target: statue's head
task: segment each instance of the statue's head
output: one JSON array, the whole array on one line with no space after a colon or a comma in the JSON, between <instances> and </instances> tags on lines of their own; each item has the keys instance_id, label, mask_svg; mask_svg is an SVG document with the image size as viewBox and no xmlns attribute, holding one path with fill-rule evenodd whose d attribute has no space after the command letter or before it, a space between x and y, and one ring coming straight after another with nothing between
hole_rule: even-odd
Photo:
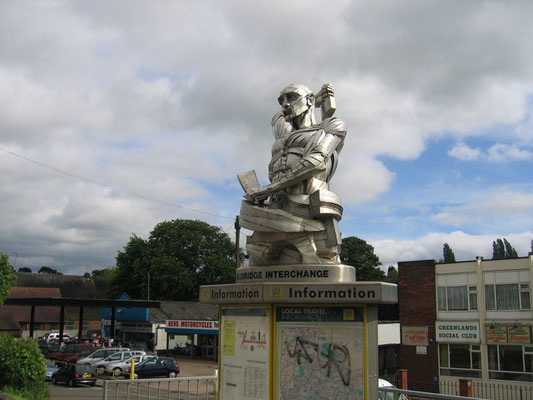
<instances>
[{"instance_id":1,"label":"statue's head","mask_svg":"<svg viewBox=\"0 0 533 400\"><path fill-rule=\"evenodd\" d=\"M278 99L278 101L282 107L284 115L292 120L310 110L313 113L315 101L315 97L311 90L305 86L300 84L291 84L282 90Z\"/></svg>"}]
</instances>

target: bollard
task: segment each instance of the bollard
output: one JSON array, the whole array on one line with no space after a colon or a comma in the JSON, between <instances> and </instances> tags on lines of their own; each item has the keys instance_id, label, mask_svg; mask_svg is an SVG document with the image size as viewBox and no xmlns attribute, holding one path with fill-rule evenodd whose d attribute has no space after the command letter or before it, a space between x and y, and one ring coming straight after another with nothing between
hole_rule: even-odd
<instances>
[{"instance_id":1,"label":"bollard","mask_svg":"<svg viewBox=\"0 0 533 400\"><path fill-rule=\"evenodd\" d=\"M397 372L397 387L400 389L404 390L408 390L408 371L405 369L398 369Z\"/></svg>"},{"instance_id":2,"label":"bollard","mask_svg":"<svg viewBox=\"0 0 533 400\"><path fill-rule=\"evenodd\" d=\"M462 396L469 397L473 397L473 383L471 379L459 379L459 395Z\"/></svg>"},{"instance_id":3,"label":"bollard","mask_svg":"<svg viewBox=\"0 0 533 400\"><path fill-rule=\"evenodd\" d=\"M135 361L132 357L131 361L130 378L131 380L135 379Z\"/></svg>"}]
</instances>

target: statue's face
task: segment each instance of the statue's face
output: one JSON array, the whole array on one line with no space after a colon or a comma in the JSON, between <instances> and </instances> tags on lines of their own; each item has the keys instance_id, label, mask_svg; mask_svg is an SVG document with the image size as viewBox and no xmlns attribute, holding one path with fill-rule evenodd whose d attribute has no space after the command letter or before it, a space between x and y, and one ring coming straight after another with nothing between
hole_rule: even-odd
<instances>
[{"instance_id":1,"label":"statue's face","mask_svg":"<svg viewBox=\"0 0 533 400\"><path fill-rule=\"evenodd\" d=\"M284 115L288 118L292 119L308 111L313 104L312 96L312 92L307 93L299 88L297 87L295 88L291 86L282 91L278 99L279 102L282 107ZM301 90L293 90L295 89L299 89Z\"/></svg>"}]
</instances>

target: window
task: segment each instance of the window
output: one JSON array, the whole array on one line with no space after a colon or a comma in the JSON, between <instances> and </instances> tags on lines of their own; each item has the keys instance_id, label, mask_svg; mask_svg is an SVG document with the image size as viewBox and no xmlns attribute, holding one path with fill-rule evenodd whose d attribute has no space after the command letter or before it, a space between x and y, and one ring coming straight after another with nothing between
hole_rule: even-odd
<instances>
[{"instance_id":1,"label":"window","mask_svg":"<svg viewBox=\"0 0 533 400\"><path fill-rule=\"evenodd\" d=\"M533 348L531 345L527 346L511 345L487 345L489 368L489 378L494 379L514 380L519 381L525 381L529 382L533 381Z\"/></svg>"},{"instance_id":2,"label":"window","mask_svg":"<svg viewBox=\"0 0 533 400\"><path fill-rule=\"evenodd\" d=\"M477 287L475 286L469 286L469 300L470 310L477 310Z\"/></svg>"},{"instance_id":3,"label":"window","mask_svg":"<svg viewBox=\"0 0 533 400\"><path fill-rule=\"evenodd\" d=\"M530 291L529 284L497 284L495 285L491 284L489 285L485 285L486 310L530 310Z\"/></svg>"},{"instance_id":4,"label":"window","mask_svg":"<svg viewBox=\"0 0 533 400\"><path fill-rule=\"evenodd\" d=\"M446 287L440 286L437 289L437 294L438 310L447 311L477 310L477 290L476 286L450 286Z\"/></svg>"},{"instance_id":5,"label":"window","mask_svg":"<svg viewBox=\"0 0 533 400\"><path fill-rule=\"evenodd\" d=\"M530 289L529 284L520 284L520 305L521 309L525 310L529 310L531 308L530 305Z\"/></svg>"},{"instance_id":6,"label":"window","mask_svg":"<svg viewBox=\"0 0 533 400\"><path fill-rule=\"evenodd\" d=\"M481 378L481 368L480 347L479 345L457 344L439 344L440 364L440 374L444 376L475 377Z\"/></svg>"}]
</instances>

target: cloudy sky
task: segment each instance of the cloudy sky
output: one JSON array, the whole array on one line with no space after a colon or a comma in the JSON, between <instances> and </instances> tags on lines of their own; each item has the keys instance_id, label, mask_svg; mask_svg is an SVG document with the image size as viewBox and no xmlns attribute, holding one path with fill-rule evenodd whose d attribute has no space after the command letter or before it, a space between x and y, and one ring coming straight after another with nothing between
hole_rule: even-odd
<instances>
[{"instance_id":1,"label":"cloudy sky","mask_svg":"<svg viewBox=\"0 0 533 400\"><path fill-rule=\"evenodd\" d=\"M0 13L0 251L8 254L15 268L47 265L66 273L80 273L114 265L115 257L133 234L145 238L158 222L178 218L200 219L220 227L233 236L233 218L238 214L242 192L235 175L254 168L265 184L272 140L270 120L279 107L276 100L280 90L289 83L300 82L317 91L325 81L336 87L337 115L348 124L348 133L332 188L342 196L346 212L340 226L344 236L359 236L373 245L385 268L399 261L442 257L442 243L449 242L459 261L492 256L492 240L506 237L523 257L527 255L533 235L533 46L533 3L524 1L291 1L29 1L1 0Z\"/></svg>"}]
</instances>

